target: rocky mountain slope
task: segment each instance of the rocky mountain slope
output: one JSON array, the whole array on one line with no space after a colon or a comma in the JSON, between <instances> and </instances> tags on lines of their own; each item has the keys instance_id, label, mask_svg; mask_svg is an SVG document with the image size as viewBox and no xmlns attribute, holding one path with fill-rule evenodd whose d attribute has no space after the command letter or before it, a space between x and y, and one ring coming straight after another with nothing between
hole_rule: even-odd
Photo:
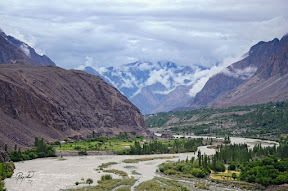
<instances>
[{"instance_id":1,"label":"rocky mountain slope","mask_svg":"<svg viewBox=\"0 0 288 191\"><path fill-rule=\"evenodd\" d=\"M157 62L159 63L143 62L139 62L124 65L118 68L113 67L103 68L97 68L87 67L83 70L89 73L100 76L123 93L134 104L140 109L143 114L154 113L164 111L168 111L184 104L191 98L189 95L189 91L195 82L194 73L202 69L197 66L193 68L187 66L180 66L170 62Z\"/></svg>"},{"instance_id":2,"label":"rocky mountain slope","mask_svg":"<svg viewBox=\"0 0 288 191\"><path fill-rule=\"evenodd\" d=\"M287 72L288 64L288 59L287 55L288 49L288 37L286 34L279 42L278 38L268 42L260 42L252 47L245 58L231 65L220 73L210 78L201 91L197 93L195 97L186 104L186 107L191 108L197 108L209 106L219 107L223 107L239 105L247 105L264 103L287 100L288 96Z\"/></svg>"},{"instance_id":3,"label":"rocky mountain slope","mask_svg":"<svg viewBox=\"0 0 288 191\"><path fill-rule=\"evenodd\" d=\"M22 64L43 65L54 65L55 67L55 63L51 61L48 57L44 55L42 56L38 54L37 54L35 50L25 43L11 36L7 35L0 29L0 64Z\"/></svg>"},{"instance_id":4,"label":"rocky mountain slope","mask_svg":"<svg viewBox=\"0 0 288 191\"><path fill-rule=\"evenodd\" d=\"M85 137L95 131L96 135L103 136L113 136L117 135L121 132L127 132L134 135L151 136L151 134L145 127L142 115L138 109L128 101L126 97L99 77L91 75L85 72L74 70L65 70L57 67L47 66L13 65L15 64L6 65L2 64L0 67L0 127L1 146L6 142L10 145L17 144L28 147L33 145L34 136L41 137L50 141L71 137L78 138Z\"/></svg>"}]
</instances>

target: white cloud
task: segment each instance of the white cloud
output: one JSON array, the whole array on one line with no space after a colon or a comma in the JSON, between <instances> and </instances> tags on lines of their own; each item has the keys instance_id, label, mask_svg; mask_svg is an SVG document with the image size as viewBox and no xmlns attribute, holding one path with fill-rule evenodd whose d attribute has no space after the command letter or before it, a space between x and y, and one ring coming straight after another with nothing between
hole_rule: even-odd
<instances>
[{"instance_id":1,"label":"white cloud","mask_svg":"<svg viewBox=\"0 0 288 191\"><path fill-rule=\"evenodd\" d=\"M84 70L86 68L84 67L89 67L93 66L94 62L94 58L89 56L85 56L85 63L81 65L79 65L76 69L80 70Z\"/></svg>"},{"instance_id":2,"label":"white cloud","mask_svg":"<svg viewBox=\"0 0 288 191\"><path fill-rule=\"evenodd\" d=\"M252 0L248 1L214 0L203 1L189 0L159 0L155 1L145 0L109 0L105 1L95 0L84 0L80 1L74 0L68 2L59 0L43 1L32 0L26 1L16 1L8 0L0 2L0 26L6 33L16 37L33 47L39 52L46 53L57 65L68 69L77 67L83 63L83 58L88 55L94 58L94 63L98 66L118 66L139 60L146 60L154 62L161 60L169 60L181 65L198 65L202 64L206 67L210 67L228 57L235 57L239 52L248 51L249 47L261 40L271 40L275 37L279 38L288 32L288 4L286 0Z\"/></svg>"},{"instance_id":3,"label":"white cloud","mask_svg":"<svg viewBox=\"0 0 288 191\"><path fill-rule=\"evenodd\" d=\"M23 43L20 47L20 48L26 55L26 56L30 57L30 51L27 45L28 44Z\"/></svg>"},{"instance_id":4,"label":"white cloud","mask_svg":"<svg viewBox=\"0 0 288 191\"><path fill-rule=\"evenodd\" d=\"M164 69L159 69L161 70L152 70L149 75L149 78L147 79L146 86L152 85L158 82L159 82L167 88L165 89L170 89L171 85L169 81L170 73L171 72Z\"/></svg>"},{"instance_id":5,"label":"white cloud","mask_svg":"<svg viewBox=\"0 0 288 191\"><path fill-rule=\"evenodd\" d=\"M257 68L253 67L250 67L250 66L243 69L231 68L230 70L227 68L226 68L221 72L228 76L235 77L233 78L238 78L244 80L250 79L254 74L256 72Z\"/></svg>"},{"instance_id":6,"label":"white cloud","mask_svg":"<svg viewBox=\"0 0 288 191\"><path fill-rule=\"evenodd\" d=\"M240 60L242 53L236 57L228 58L227 58L222 62L218 65L216 65L208 69L200 71L199 70L195 72L195 74L191 83L192 87L189 91L189 96L194 97L198 92L202 90L209 78L221 72L226 69L227 66L239 60ZM248 71L250 71L249 69Z\"/></svg>"},{"instance_id":7,"label":"white cloud","mask_svg":"<svg viewBox=\"0 0 288 191\"><path fill-rule=\"evenodd\" d=\"M145 71L150 70L154 68L153 64L147 63L143 63L139 65L138 68L140 71Z\"/></svg>"}]
</instances>

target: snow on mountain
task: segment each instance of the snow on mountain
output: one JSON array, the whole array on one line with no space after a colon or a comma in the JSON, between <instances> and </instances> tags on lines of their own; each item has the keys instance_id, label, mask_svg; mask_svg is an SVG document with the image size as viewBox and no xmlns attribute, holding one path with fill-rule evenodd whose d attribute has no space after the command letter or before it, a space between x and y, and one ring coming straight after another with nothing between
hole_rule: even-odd
<instances>
[{"instance_id":1,"label":"snow on mountain","mask_svg":"<svg viewBox=\"0 0 288 191\"><path fill-rule=\"evenodd\" d=\"M137 62L123 65L120 67L101 67L97 68L93 67L87 67L83 70L91 74L100 76L119 90L145 114L163 111L168 111L177 107L184 103L191 98L188 94L192 86L195 81L193 77L196 71L203 69L198 67L192 68L188 66L180 66L172 62L159 62L155 63L149 62ZM172 103L168 103L166 99L171 100L171 94L175 98ZM175 91L178 91L176 96Z\"/></svg>"}]
</instances>

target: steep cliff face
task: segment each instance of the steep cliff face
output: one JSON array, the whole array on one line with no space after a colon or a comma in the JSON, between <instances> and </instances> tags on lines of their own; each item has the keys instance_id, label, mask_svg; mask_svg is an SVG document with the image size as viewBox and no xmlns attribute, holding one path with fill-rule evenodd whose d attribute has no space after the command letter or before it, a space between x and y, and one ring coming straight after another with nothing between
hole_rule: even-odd
<instances>
[{"instance_id":1,"label":"steep cliff face","mask_svg":"<svg viewBox=\"0 0 288 191\"><path fill-rule=\"evenodd\" d=\"M260 89L269 84L278 89L282 87L280 82L279 84L276 79L269 81L264 84L260 85L264 80L269 78L272 76L282 75L287 73L285 62L287 63L287 59L284 54L288 52L286 36L279 41L278 38L268 42L260 42L252 47L245 58L229 66L222 72L210 78L201 91L191 100L186 105L187 108L197 108L209 106L225 107L231 105L240 105L262 103L266 103L266 101L277 101L285 99L280 94L279 90L277 94L272 96L268 95L276 92L271 89L264 92L260 97L265 98L260 101L260 99L255 99L254 94L256 97L255 91L251 90L252 86L258 86ZM240 102L242 95L244 99L244 95L237 94L239 99L232 99L241 88L241 92L247 91L245 97L247 97ZM270 96L267 100L265 96ZM282 98L278 100L279 95ZM227 102L228 98L232 100ZM251 101L246 102L248 98ZM249 85L250 91L248 88Z\"/></svg>"},{"instance_id":2,"label":"steep cliff face","mask_svg":"<svg viewBox=\"0 0 288 191\"><path fill-rule=\"evenodd\" d=\"M145 127L142 115L138 109L127 100L122 94L99 77L91 75L81 71L71 70L66 70L52 66L8 65L3 65L0 65L0 122L1 126L0 133L2 143L17 144L28 147L32 145L35 136L44 138L47 140L53 140L62 139L70 137L85 137L92 134L93 130L97 135L108 136L113 136L118 135L121 131L148 137L152 135Z\"/></svg>"}]
</instances>

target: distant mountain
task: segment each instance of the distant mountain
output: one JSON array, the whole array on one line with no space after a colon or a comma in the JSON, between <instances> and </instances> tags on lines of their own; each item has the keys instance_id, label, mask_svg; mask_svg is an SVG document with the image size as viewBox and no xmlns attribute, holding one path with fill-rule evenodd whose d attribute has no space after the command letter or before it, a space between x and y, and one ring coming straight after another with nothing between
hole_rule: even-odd
<instances>
[{"instance_id":1,"label":"distant mountain","mask_svg":"<svg viewBox=\"0 0 288 191\"><path fill-rule=\"evenodd\" d=\"M140 109L143 114L154 113L156 112L167 111L184 104L191 98L188 93L195 81L193 81L193 77L196 71L201 70L199 67L192 68L188 66L178 66L177 64L170 62L157 62L159 63L143 62L137 62L124 65L118 68L113 67L103 68L97 68L87 67L83 70L91 74L100 76L123 93L134 104Z\"/></svg>"},{"instance_id":2,"label":"distant mountain","mask_svg":"<svg viewBox=\"0 0 288 191\"><path fill-rule=\"evenodd\" d=\"M0 71L0 147L3 147L6 142L10 148L16 144L25 147L33 146L34 137L41 137L49 141L61 140L68 138L82 139L92 135L93 130L99 136L115 136L122 132L126 132L130 135L138 135L147 137L151 137L152 133L145 128L142 113L130 101L117 90L100 78L82 71L70 70L66 70L53 66L39 66L11 64L0 64Z\"/></svg>"},{"instance_id":3,"label":"distant mountain","mask_svg":"<svg viewBox=\"0 0 288 191\"><path fill-rule=\"evenodd\" d=\"M44 55L42 56L38 54L37 54L35 50L25 43L13 37L8 35L8 37L0 28L0 64L20 64L41 65L51 65L55 66L55 63L48 58L48 57Z\"/></svg>"},{"instance_id":4,"label":"distant mountain","mask_svg":"<svg viewBox=\"0 0 288 191\"><path fill-rule=\"evenodd\" d=\"M221 72L209 79L202 90L196 94L197 95L184 106L187 108L197 108L209 106L218 107L223 107L241 105L249 105L280 101L284 101L288 99L288 76L287 72L288 66L288 37L286 34L280 41L277 38L268 42L260 42L252 47L248 53L247 53L245 58L231 65Z\"/></svg>"}]
</instances>

